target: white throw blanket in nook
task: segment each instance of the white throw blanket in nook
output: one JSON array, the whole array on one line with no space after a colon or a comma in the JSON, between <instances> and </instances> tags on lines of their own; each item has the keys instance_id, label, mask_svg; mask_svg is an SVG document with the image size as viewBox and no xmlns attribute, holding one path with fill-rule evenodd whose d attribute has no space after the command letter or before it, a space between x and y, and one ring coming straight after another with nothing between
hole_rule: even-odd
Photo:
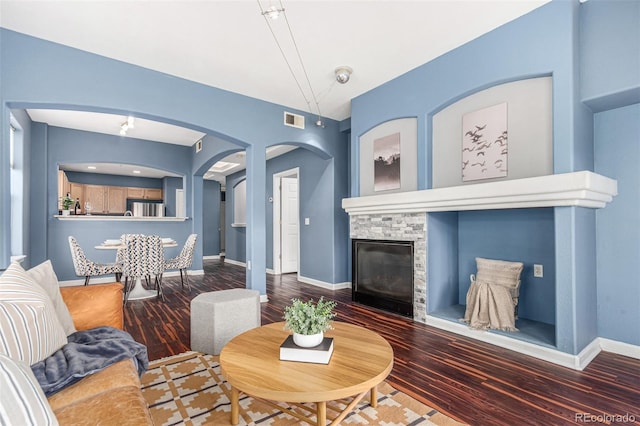
<instances>
[{"instance_id":1,"label":"white throw blanket in nook","mask_svg":"<svg viewBox=\"0 0 640 426\"><path fill-rule=\"evenodd\" d=\"M472 275L471 285L466 297L466 309L463 321L469 324L471 328L484 330L489 329L496 329L506 331L518 331L515 325L515 306L511 292L509 288L502 285L496 284L481 280L476 280Z\"/></svg>"}]
</instances>

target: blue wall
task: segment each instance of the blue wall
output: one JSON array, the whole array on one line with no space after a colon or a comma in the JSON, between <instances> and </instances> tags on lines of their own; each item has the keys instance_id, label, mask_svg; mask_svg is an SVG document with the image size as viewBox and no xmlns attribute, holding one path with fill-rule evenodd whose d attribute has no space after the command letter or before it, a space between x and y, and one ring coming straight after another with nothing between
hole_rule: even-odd
<instances>
[{"instance_id":1,"label":"blue wall","mask_svg":"<svg viewBox=\"0 0 640 426\"><path fill-rule=\"evenodd\" d=\"M595 112L616 108L640 102L640 89L637 84L640 73L640 3L636 0L591 0L580 8L582 29L580 34L581 44L580 55L582 75L580 80L582 100Z\"/></svg>"},{"instance_id":2,"label":"blue wall","mask_svg":"<svg viewBox=\"0 0 640 426\"><path fill-rule=\"evenodd\" d=\"M220 213L221 204L220 200L221 192L221 187L219 182L206 179L203 183L203 232L202 236L203 244L203 256L218 256L220 253Z\"/></svg>"},{"instance_id":3,"label":"blue wall","mask_svg":"<svg viewBox=\"0 0 640 426\"><path fill-rule=\"evenodd\" d=\"M32 178L43 188L47 189L42 212L31 213L46 216L46 239L38 238L33 246L46 244L46 257L39 259L32 254L30 263L35 264L50 258L60 280L76 279L68 245L68 235L75 236L89 258L96 261L112 262L114 253L93 249L96 245L107 239L117 238L126 233L143 233L154 234L173 238L177 241L185 241L192 228L192 221L176 222L149 222L99 221L93 222L63 221L53 218L57 211L57 165L67 163L94 162L98 159L107 163L121 162L142 165L179 174L189 174L191 167L190 148L176 145L117 137L101 134L49 126L42 123L34 123L33 127L42 131L32 132L32 146L35 152L47 154L45 174L41 169L31 169ZM179 249L173 248L166 251L166 257L176 256ZM194 261L194 269L202 269L201 259Z\"/></svg>"},{"instance_id":4,"label":"blue wall","mask_svg":"<svg viewBox=\"0 0 640 426\"><path fill-rule=\"evenodd\" d=\"M301 255L299 260L301 276L313 278L320 281L332 283L332 261L334 244L331 233L326 232L333 220L332 211L334 207L322 201L328 199L333 191L333 183L330 177L330 161L321 158L306 149L298 149L267 161L267 196L273 196L273 175L296 167L300 167L299 176L299 211L300 247ZM266 216L267 236L267 264L269 268L273 268L273 205L269 203ZM310 218L310 225L304 225L304 218Z\"/></svg>"},{"instance_id":5,"label":"blue wall","mask_svg":"<svg viewBox=\"0 0 640 426\"><path fill-rule=\"evenodd\" d=\"M518 313L519 317L555 325L555 261L554 238L554 211L550 208L501 210L470 212L458 212L459 274L460 279L458 303L466 305L466 295L470 285L469 275L477 271L475 257L521 262L525 263L521 276L521 283ZM542 264L544 268L544 278L533 278L533 264Z\"/></svg>"},{"instance_id":6,"label":"blue wall","mask_svg":"<svg viewBox=\"0 0 640 426\"><path fill-rule=\"evenodd\" d=\"M97 173L83 172L66 171L67 181L81 184L113 186L151 188L162 188L162 179L156 178L148 178L133 176L128 176L104 174ZM85 136L93 134L90 132L81 132L85 134Z\"/></svg>"},{"instance_id":7,"label":"blue wall","mask_svg":"<svg viewBox=\"0 0 640 426\"><path fill-rule=\"evenodd\" d=\"M618 194L610 205L596 213L597 233L598 333L601 337L640 345L640 281L638 277L638 266L640 262L640 171L638 164L640 157L640 103L629 106L595 114L595 144L596 172L618 180Z\"/></svg>"},{"instance_id":8,"label":"blue wall","mask_svg":"<svg viewBox=\"0 0 640 426\"><path fill-rule=\"evenodd\" d=\"M165 207L165 216L170 217L176 217L176 189L183 189L183 178L167 176L161 180L163 192L163 200Z\"/></svg>"},{"instance_id":9,"label":"blue wall","mask_svg":"<svg viewBox=\"0 0 640 426\"><path fill-rule=\"evenodd\" d=\"M594 140L593 111L638 102L640 91L638 1L611 2L600 0L585 2L556 0L539 8L352 100L350 161L351 167L351 195L358 196L359 180L359 137L377 125L396 118L416 116L418 120L418 189L429 189L431 185L432 144L431 117L443 108L471 94L497 84L538 76L551 75L553 79L553 157L555 173L594 169L598 154L594 152ZM545 211L542 226L546 242L528 254L525 241L519 242L526 263L544 263L546 277L522 288L527 301L550 296L534 306L522 306L525 314L556 325L556 347L562 351L576 355L603 330L603 321L595 312L616 312L617 308L600 298L602 285L596 281L596 261L601 258L600 250L596 253L596 212L592 209L565 207L553 209L553 215ZM483 250L467 235L482 234L487 237L480 224L488 218L483 212L467 212L459 218L461 246L474 243L474 250ZM428 244L431 254L445 232L432 227L447 227L451 221L429 219ZM436 266L429 261L428 282L435 278L451 276L451 262ZM469 252L460 254L460 282L466 281L471 258L478 254ZM539 224L525 223L519 231L521 238L534 238L537 234ZM507 211L498 214L501 222L516 224L521 220L519 213ZM491 251L512 240L505 232L489 247ZM628 323L612 317L608 327L626 328ZM555 298L555 316L542 305ZM635 330L621 338L626 342L637 342ZM494 257L509 259L510 253L500 249ZM444 298L450 296L443 290L436 293ZM615 285L624 294L626 285ZM638 229L637 221L631 225L633 232Z\"/></svg>"},{"instance_id":10,"label":"blue wall","mask_svg":"<svg viewBox=\"0 0 640 426\"><path fill-rule=\"evenodd\" d=\"M246 171L241 171L226 177L225 190L226 188L225 210L225 258L239 262L245 263L247 258L246 255L246 227L231 227L234 220L234 200L235 200L233 188L240 182L246 179ZM268 242L265 249L268 250Z\"/></svg>"},{"instance_id":11,"label":"blue wall","mask_svg":"<svg viewBox=\"0 0 640 426\"><path fill-rule=\"evenodd\" d=\"M203 150L196 154L192 148L173 156L165 151L150 150L135 157L124 157L119 146L104 148L100 153L108 162L121 162L127 159L136 164L174 171L173 161L188 161L190 166L179 173L186 176L185 187L188 221L183 232L202 233L203 175L211 165L233 150L246 148L248 179L248 252L253 261L253 269L247 273L247 286L265 293L266 285L265 268L266 248L265 209L265 147L288 142L306 147L329 159L343 155L346 138L335 121L327 120L324 129L311 126L304 130L283 126L282 121L284 107L171 76L35 38L0 28L0 69L2 118L0 122L0 164L8 163L8 111L29 108L64 108L129 115L183 126L206 133ZM29 169L32 179L37 181L32 199L38 200L38 205L31 206L30 215L40 216L29 221L44 229L37 235L44 235L51 224L52 204L49 200L58 191L53 174L57 160L68 162L85 161L81 151L67 152L65 158L55 158L52 147L47 146L49 127L35 125L35 132L41 132L39 141L32 141L32 150L40 152L30 160L43 167ZM346 182L346 159L342 158L332 164L331 174L335 187L326 201L334 210L334 219L345 213L338 211ZM8 262L11 231L8 212L3 208L0 224L0 268ZM346 281L347 259L342 256L332 256L332 282ZM0 170L0 197L4 207L9 201L9 173L3 166ZM42 251L33 247L44 243L40 239L31 243L32 257L37 250L39 260L48 257L50 250ZM202 245L200 240L196 247L194 268L201 267ZM337 252L346 252L347 239L334 242ZM344 226L333 219L329 232L335 235L338 226ZM245 125L247 115L253 117L251 126ZM307 116L309 123L313 117L303 111L293 111Z\"/></svg>"}]
</instances>

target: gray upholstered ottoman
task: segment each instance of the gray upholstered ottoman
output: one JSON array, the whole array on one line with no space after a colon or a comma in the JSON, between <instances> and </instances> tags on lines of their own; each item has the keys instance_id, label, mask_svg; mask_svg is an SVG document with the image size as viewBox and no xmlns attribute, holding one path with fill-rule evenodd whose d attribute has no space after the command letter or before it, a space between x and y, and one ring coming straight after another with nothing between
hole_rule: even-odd
<instances>
[{"instance_id":1,"label":"gray upholstered ottoman","mask_svg":"<svg viewBox=\"0 0 640 426\"><path fill-rule=\"evenodd\" d=\"M234 337L248 330L261 325L260 301L259 291L247 289L230 289L204 293L197 296L191 301L191 350L209 354L218 355L226 343Z\"/></svg>"}]
</instances>

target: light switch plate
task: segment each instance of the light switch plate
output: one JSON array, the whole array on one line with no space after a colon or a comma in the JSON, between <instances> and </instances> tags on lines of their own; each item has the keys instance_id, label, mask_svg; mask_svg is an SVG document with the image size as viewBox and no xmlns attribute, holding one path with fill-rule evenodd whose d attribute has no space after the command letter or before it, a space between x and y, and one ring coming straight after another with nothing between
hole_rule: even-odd
<instances>
[{"instance_id":1,"label":"light switch plate","mask_svg":"<svg viewBox=\"0 0 640 426\"><path fill-rule=\"evenodd\" d=\"M534 277L542 278L543 276L543 265L539 264L534 264L534 269L533 267L534 273Z\"/></svg>"}]
</instances>

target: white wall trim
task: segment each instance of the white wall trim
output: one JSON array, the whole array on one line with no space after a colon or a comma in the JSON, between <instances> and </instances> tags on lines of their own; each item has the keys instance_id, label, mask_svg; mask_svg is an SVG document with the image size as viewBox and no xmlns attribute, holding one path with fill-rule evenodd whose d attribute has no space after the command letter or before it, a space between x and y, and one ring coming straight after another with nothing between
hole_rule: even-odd
<instances>
[{"instance_id":1,"label":"white wall trim","mask_svg":"<svg viewBox=\"0 0 640 426\"><path fill-rule=\"evenodd\" d=\"M608 352L614 353L620 355L627 356L636 359L640 359L640 346L630 344L622 342L600 337L599 340L599 344L602 350Z\"/></svg>"},{"instance_id":2,"label":"white wall trim","mask_svg":"<svg viewBox=\"0 0 640 426\"><path fill-rule=\"evenodd\" d=\"M589 171L576 172L459 186L381 195L347 198L342 200L342 206L349 215L368 214L379 214L401 212L431 212L543 207L574 206L593 208L602 208L617 195L617 181Z\"/></svg>"},{"instance_id":3,"label":"white wall trim","mask_svg":"<svg viewBox=\"0 0 640 426\"><path fill-rule=\"evenodd\" d=\"M203 260L215 260L220 259L220 256L218 255L209 255L207 256L203 256Z\"/></svg>"},{"instance_id":4,"label":"white wall trim","mask_svg":"<svg viewBox=\"0 0 640 426\"><path fill-rule=\"evenodd\" d=\"M239 266L247 268L246 267L246 263L244 262L233 260L234 259L225 258L224 262L230 264Z\"/></svg>"},{"instance_id":5,"label":"white wall trim","mask_svg":"<svg viewBox=\"0 0 640 426\"><path fill-rule=\"evenodd\" d=\"M347 288L351 288L351 282L334 283L335 284L322 281L298 275L297 279L301 282L319 287L330 290L338 290Z\"/></svg>"},{"instance_id":6,"label":"white wall trim","mask_svg":"<svg viewBox=\"0 0 640 426\"><path fill-rule=\"evenodd\" d=\"M272 275L276 275L275 271L273 269L267 268L266 271L266 273Z\"/></svg>"},{"instance_id":7,"label":"white wall trim","mask_svg":"<svg viewBox=\"0 0 640 426\"><path fill-rule=\"evenodd\" d=\"M480 330L475 330L468 327L468 325L427 315L425 324L441 329L491 344L536 358L569 368L576 370L582 370L599 353L600 349L596 340L589 345L578 355L574 355L562 352L558 350L519 340L498 334Z\"/></svg>"},{"instance_id":8,"label":"white wall trim","mask_svg":"<svg viewBox=\"0 0 640 426\"><path fill-rule=\"evenodd\" d=\"M107 275L105 276L95 276L90 279L89 285L98 284L108 283L112 283L116 282L115 275ZM85 278L81 278L79 279L67 280L58 282L60 287L79 286L84 285ZM169 277L180 276L180 270L174 270L163 273L163 277ZM187 272L189 276L204 275L204 269L200 269L198 270L188 270Z\"/></svg>"}]
</instances>

